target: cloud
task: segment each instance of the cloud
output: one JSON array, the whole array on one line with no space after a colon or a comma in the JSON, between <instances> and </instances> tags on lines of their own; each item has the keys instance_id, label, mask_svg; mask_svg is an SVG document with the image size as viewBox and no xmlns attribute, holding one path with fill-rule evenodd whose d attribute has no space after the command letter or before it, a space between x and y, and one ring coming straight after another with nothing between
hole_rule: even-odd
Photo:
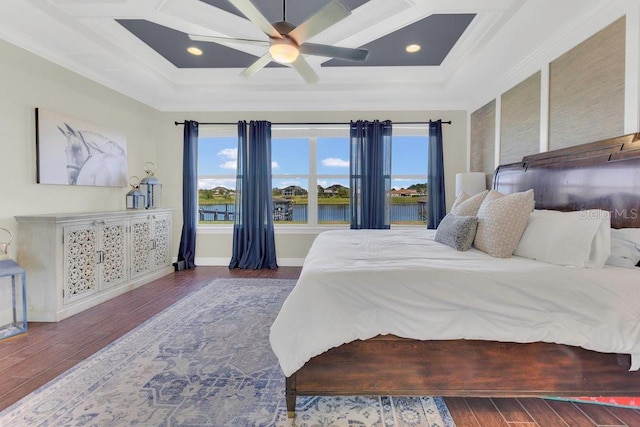
<instances>
[{"instance_id":1,"label":"cloud","mask_svg":"<svg viewBox=\"0 0 640 427\"><path fill-rule=\"evenodd\" d=\"M219 164L219 168L225 169L236 170L237 166L237 148L224 148L217 153L217 156L223 159L223 163Z\"/></svg>"},{"instance_id":2,"label":"cloud","mask_svg":"<svg viewBox=\"0 0 640 427\"><path fill-rule=\"evenodd\" d=\"M233 160L237 160L237 148L226 148L221 150L216 154L219 156L223 158Z\"/></svg>"},{"instance_id":3,"label":"cloud","mask_svg":"<svg viewBox=\"0 0 640 427\"><path fill-rule=\"evenodd\" d=\"M223 187L231 189L235 189L236 183L236 179L227 179L198 179L198 189L211 189L217 187Z\"/></svg>"},{"instance_id":4,"label":"cloud","mask_svg":"<svg viewBox=\"0 0 640 427\"><path fill-rule=\"evenodd\" d=\"M274 169L279 168L279 164L275 161L272 161L271 165L272 169Z\"/></svg>"},{"instance_id":5,"label":"cloud","mask_svg":"<svg viewBox=\"0 0 640 427\"><path fill-rule=\"evenodd\" d=\"M278 182L274 184L274 188L275 187L277 183L277 188L285 188L289 186L299 186L303 188L304 188L302 184L299 180L278 180Z\"/></svg>"},{"instance_id":6,"label":"cloud","mask_svg":"<svg viewBox=\"0 0 640 427\"><path fill-rule=\"evenodd\" d=\"M325 166L330 167L349 167L349 161L338 158L327 158L322 160L322 164Z\"/></svg>"},{"instance_id":7,"label":"cloud","mask_svg":"<svg viewBox=\"0 0 640 427\"><path fill-rule=\"evenodd\" d=\"M237 161L235 160L230 160L220 164L219 166L224 169L229 169L236 170L237 166Z\"/></svg>"}]
</instances>

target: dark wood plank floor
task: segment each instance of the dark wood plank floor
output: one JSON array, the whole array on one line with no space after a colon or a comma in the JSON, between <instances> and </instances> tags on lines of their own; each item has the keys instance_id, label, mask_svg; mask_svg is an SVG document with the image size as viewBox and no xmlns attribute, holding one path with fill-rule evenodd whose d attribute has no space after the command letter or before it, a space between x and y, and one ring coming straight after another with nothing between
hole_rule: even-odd
<instances>
[{"instance_id":1,"label":"dark wood plank floor","mask_svg":"<svg viewBox=\"0 0 640 427\"><path fill-rule=\"evenodd\" d=\"M29 323L29 333L0 341L0 410L4 409L94 353L183 297L207 284L215 278L228 277L254 277L296 279L301 271L296 267L282 267L276 270L253 271L229 270L225 267L199 267L193 270L187 270L175 273L136 289L126 294L57 323ZM518 399L496 398L445 398L457 427L491 427L495 426L528 427L549 427L640 426L640 411L587 404L580 404L531 398Z\"/></svg>"}]
</instances>

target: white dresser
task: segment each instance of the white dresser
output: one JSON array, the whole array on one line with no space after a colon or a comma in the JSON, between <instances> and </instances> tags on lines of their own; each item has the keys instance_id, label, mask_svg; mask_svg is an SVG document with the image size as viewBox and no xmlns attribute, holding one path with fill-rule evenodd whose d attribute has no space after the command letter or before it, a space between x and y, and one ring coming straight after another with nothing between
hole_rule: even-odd
<instances>
[{"instance_id":1,"label":"white dresser","mask_svg":"<svg viewBox=\"0 0 640 427\"><path fill-rule=\"evenodd\" d=\"M99 212L73 214L51 214L14 217L18 223L18 261L27 272L27 312L29 321L56 322L128 291L171 272L171 232L172 210L165 209Z\"/></svg>"}]
</instances>

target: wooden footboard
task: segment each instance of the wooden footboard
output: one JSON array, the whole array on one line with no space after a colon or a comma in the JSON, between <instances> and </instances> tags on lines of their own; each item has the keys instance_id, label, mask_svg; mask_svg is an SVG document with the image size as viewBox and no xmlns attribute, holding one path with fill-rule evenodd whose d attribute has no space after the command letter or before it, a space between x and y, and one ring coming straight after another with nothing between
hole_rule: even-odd
<instances>
[{"instance_id":1,"label":"wooden footboard","mask_svg":"<svg viewBox=\"0 0 640 427\"><path fill-rule=\"evenodd\" d=\"M539 396L629 396L640 395L640 372L629 372L630 356L594 352L571 346L543 343L520 344L489 341L454 340L450 341L420 341L388 336L381 336L365 341L355 341L330 350L312 359L286 380L287 409L290 417L294 415L296 397L306 395L318 396L333 395L446 396L505 397Z\"/></svg>"}]
</instances>

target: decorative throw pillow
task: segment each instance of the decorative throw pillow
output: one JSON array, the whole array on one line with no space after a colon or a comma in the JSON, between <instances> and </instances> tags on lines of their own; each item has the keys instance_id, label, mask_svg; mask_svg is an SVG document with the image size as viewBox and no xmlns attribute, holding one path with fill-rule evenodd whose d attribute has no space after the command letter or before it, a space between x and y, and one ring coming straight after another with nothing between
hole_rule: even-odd
<instances>
[{"instance_id":1,"label":"decorative throw pillow","mask_svg":"<svg viewBox=\"0 0 640 427\"><path fill-rule=\"evenodd\" d=\"M485 198L490 192L486 190L471 197L467 196L467 198L456 204L451 210L451 214L459 216L476 216L479 209ZM461 195L464 194L466 193L461 193Z\"/></svg>"},{"instance_id":2,"label":"decorative throw pillow","mask_svg":"<svg viewBox=\"0 0 640 427\"><path fill-rule=\"evenodd\" d=\"M452 206L452 209L456 208L456 206L457 206L466 200L469 199L470 196L466 193L463 191L457 195L457 196Z\"/></svg>"},{"instance_id":3,"label":"decorative throw pillow","mask_svg":"<svg viewBox=\"0 0 640 427\"><path fill-rule=\"evenodd\" d=\"M474 244L476 248L494 257L507 258L511 256L516 248L526 226L530 215L535 206L533 190L505 195L491 189L484 199L478 211L478 224Z\"/></svg>"},{"instance_id":4,"label":"decorative throw pillow","mask_svg":"<svg viewBox=\"0 0 640 427\"><path fill-rule=\"evenodd\" d=\"M436 231L435 237L435 241L451 247L459 251L465 251L469 249L473 243L478 222L478 218L471 216L459 216L447 214L440 223Z\"/></svg>"}]
</instances>

